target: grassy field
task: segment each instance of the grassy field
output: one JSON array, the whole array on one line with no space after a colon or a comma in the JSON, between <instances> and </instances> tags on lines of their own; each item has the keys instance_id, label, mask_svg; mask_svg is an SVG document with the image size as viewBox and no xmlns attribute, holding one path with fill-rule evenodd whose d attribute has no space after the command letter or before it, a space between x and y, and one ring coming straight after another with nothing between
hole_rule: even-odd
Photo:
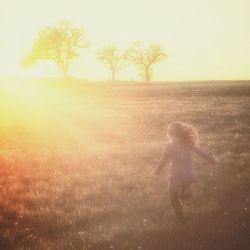
<instances>
[{"instance_id":1,"label":"grassy field","mask_svg":"<svg viewBox=\"0 0 250 250\"><path fill-rule=\"evenodd\" d=\"M56 250L91 249L104 250L108 249L187 250L203 249L208 250L243 250L250 248L250 193L250 154L249 150L250 130L250 82L222 82L147 84L107 84L63 85L65 86L29 83L15 84L2 83L0 91L0 249L49 249ZM198 128L201 146L216 158L218 164L212 168L199 159L194 158L196 172L198 181L194 186L195 200L193 205L184 209L190 222L184 227L177 222L171 209L167 189L167 165L160 177L152 176L152 171L158 160L166 140L166 128L173 120L180 120L192 124Z\"/></svg>"}]
</instances>

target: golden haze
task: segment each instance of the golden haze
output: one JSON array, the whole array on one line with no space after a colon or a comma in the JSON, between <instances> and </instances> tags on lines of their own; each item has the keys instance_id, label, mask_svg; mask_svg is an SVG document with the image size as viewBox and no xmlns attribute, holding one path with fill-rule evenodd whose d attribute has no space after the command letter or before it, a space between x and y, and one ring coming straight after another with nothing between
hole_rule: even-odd
<instances>
[{"instance_id":1,"label":"golden haze","mask_svg":"<svg viewBox=\"0 0 250 250\"><path fill-rule=\"evenodd\" d=\"M250 18L250 2L246 0L225 0L219 1L213 0L207 1L193 0L189 1L181 0L174 1L166 0L132 0L122 1L115 0L99 1L95 0L89 1L72 0L62 1L58 0L52 1L47 0L41 1L26 0L20 1L15 0L9 1L1 0L0 19L0 28L1 32L0 41L0 61L1 65L0 74L37 75L59 75L60 73L53 63L40 63L28 70L19 69L19 63L24 54L28 52L38 30L47 25L59 19L65 18L70 19L77 24L82 25L86 30L86 34L92 45L88 51L83 51L82 56L74 62L71 68L72 75L88 79L109 79L109 73L101 63L94 56L95 52L103 46L112 43L125 48L131 41L140 40L148 43L157 41L165 48L169 55L168 59L155 68L155 80L162 80L233 79L249 79L250 57L250 32L249 28ZM131 67L119 73L119 79L138 80L137 72Z\"/></svg>"}]
</instances>

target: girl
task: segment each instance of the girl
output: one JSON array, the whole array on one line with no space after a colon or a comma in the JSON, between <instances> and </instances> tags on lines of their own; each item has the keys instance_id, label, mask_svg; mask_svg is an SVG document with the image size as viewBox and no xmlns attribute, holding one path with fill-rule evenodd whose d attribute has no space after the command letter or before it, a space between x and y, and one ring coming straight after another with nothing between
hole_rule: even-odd
<instances>
[{"instance_id":1,"label":"girl","mask_svg":"<svg viewBox=\"0 0 250 250\"><path fill-rule=\"evenodd\" d=\"M185 222L182 206L180 201L185 201L192 197L191 185L195 180L192 164L191 152L195 152L197 154L202 158L211 164L215 164L214 158L208 155L204 152L198 147L198 142L196 129L192 126L181 122L174 122L168 126L167 136L170 140L170 143L166 144L160 160L157 167L154 172L155 174L159 174L161 170L169 159L170 161L169 184L169 191L171 203L174 210L178 218L181 222Z\"/></svg>"}]
</instances>

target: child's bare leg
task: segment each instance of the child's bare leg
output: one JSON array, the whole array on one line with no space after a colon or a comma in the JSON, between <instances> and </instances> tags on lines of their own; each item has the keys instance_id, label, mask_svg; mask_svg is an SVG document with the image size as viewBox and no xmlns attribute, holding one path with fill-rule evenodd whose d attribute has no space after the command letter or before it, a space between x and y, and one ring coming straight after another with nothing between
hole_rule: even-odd
<instances>
[{"instance_id":1,"label":"child's bare leg","mask_svg":"<svg viewBox=\"0 0 250 250\"><path fill-rule=\"evenodd\" d=\"M174 182L170 182L169 189L170 198L172 206L177 216L180 221L184 222L184 216L182 206L180 203L179 196L180 187L176 184Z\"/></svg>"}]
</instances>

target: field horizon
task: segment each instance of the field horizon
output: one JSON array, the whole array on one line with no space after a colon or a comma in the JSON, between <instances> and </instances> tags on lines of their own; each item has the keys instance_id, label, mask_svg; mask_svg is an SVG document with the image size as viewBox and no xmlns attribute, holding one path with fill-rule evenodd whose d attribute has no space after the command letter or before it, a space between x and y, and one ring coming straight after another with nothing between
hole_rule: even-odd
<instances>
[{"instance_id":1,"label":"field horizon","mask_svg":"<svg viewBox=\"0 0 250 250\"><path fill-rule=\"evenodd\" d=\"M131 84L142 84L142 83L150 85L151 84L179 84L184 83L182 84L199 83L237 83L244 83L248 84L250 83L250 79L198 79L194 80L190 79L184 80L155 80L153 79L148 82L146 82L143 80L129 80L117 79L113 81L109 79L105 79L99 80L83 78L73 76L69 75L68 78L63 76L26 76L14 75L10 75L6 74L8 75L0 75L0 83L4 81L18 81L25 82L35 81L42 82L45 84L52 81L59 82L68 82L68 84L71 84L72 82L96 84Z\"/></svg>"}]
</instances>

